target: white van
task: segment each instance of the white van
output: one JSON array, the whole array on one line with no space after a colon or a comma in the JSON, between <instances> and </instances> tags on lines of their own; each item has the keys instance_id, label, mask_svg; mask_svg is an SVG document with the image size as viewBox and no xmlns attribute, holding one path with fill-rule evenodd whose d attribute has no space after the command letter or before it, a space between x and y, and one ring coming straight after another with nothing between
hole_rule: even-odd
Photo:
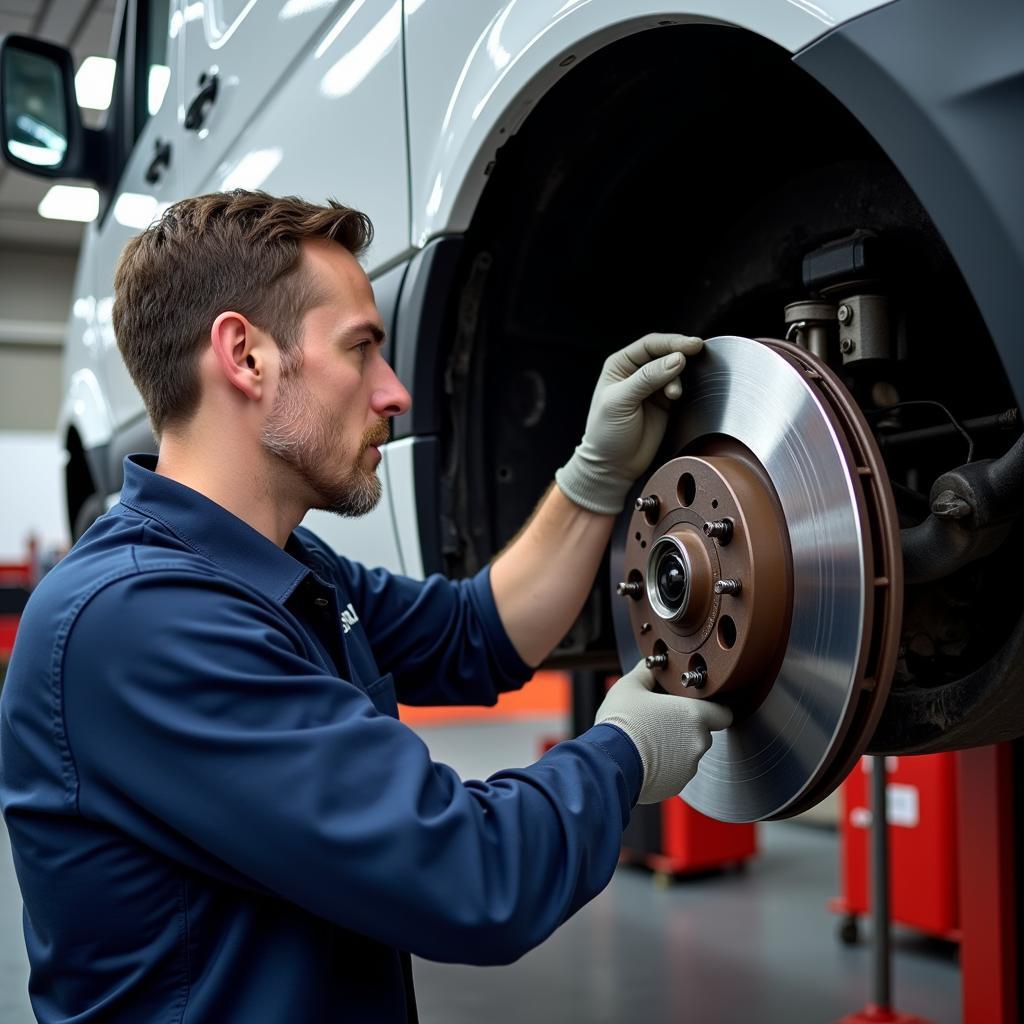
<instances>
[{"instance_id":1,"label":"white van","mask_svg":"<svg viewBox=\"0 0 1024 1024\"><path fill-rule=\"evenodd\" d=\"M69 324L61 432L67 443L67 512L78 536L119 489L123 454L153 446L143 407L118 354L111 326L113 268L124 242L179 197L243 186L320 201L331 195L370 214L377 232L365 264L390 333L390 356L415 399L387 448L384 501L366 520L318 521L315 529L367 561L413 575L471 573L509 541L579 437L594 379L607 352L651 329L801 340L835 370L870 424L892 481L909 564L895 681L874 745L889 752L947 749L1024 734L1024 701L1019 700L1024 598L1010 566L1024 564L1018 512L1024 476L1017 408L1024 386L1019 300L1024 291L1024 7L1007 0L565 0L122 0L114 31L117 81L106 127L84 130L73 98L71 57L58 47L12 35L2 42L3 158L31 174L89 180L101 190L101 212L85 233ZM603 668L618 664L612 576L602 583L552 662ZM978 492L940 502L932 483L968 464ZM976 483L989 458L999 467Z\"/></svg>"}]
</instances>

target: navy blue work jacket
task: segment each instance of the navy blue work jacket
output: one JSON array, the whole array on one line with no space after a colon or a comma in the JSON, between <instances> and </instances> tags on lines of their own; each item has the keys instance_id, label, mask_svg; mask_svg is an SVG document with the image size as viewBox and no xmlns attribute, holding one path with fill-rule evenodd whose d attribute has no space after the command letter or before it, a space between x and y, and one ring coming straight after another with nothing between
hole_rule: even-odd
<instances>
[{"instance_id":1,"label":"navy blue work jacket","mask_svg":"<svg viewBox=\"0 0 1024 1024\"><path fill-rule=\"evenodd\" d=\"M122 497L40 584L25 609L0 705L0 795L24 902L32 1004L39 1020L139 1024L260 1024L406 1021L415 1017L407 953L446 962L509 963L534 946L608 883L642 775L636 748L620 729L604 724L559 745L531 766L464 783L397 719L397 704L489 703L530 676L500 624L486 569L473 579L416 581L342 559L307 530L297 529L282 550L210 499L154 473L152 457L126 459Z\"/></svg>"}]
</instances>

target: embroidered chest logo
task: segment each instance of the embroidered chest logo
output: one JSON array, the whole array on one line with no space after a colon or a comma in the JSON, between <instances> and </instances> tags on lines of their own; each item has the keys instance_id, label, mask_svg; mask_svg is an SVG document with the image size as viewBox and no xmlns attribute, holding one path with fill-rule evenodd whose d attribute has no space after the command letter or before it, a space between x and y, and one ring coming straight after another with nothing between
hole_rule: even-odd
<instances>
[{"instance_id":1,"label":"embroidered chest logo","mask_svg":"<svg viewBox=\"0 0 1024 1024\"><path fill-rule=\"evenodd\" d=\"M344 634L348 634L353 626L359 621L359 617L350 601L345 608L341 611L340 616L342 626Z\"/></svg>"}]
</instances>

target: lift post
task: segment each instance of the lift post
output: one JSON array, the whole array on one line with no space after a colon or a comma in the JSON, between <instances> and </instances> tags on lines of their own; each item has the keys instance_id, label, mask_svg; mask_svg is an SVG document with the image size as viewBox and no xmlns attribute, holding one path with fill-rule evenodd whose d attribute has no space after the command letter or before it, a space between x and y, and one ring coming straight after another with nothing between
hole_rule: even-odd
<instances>
[{"instance_id":1,"label":"lift post","mask_svg":"<svg viewBox=\"0 0 1024 1024\"><path fill-rule=\"evenodd\" d=\"M1021 935L1024 907L1015 869L1024 864L1024 814L1020 811L1024 794L1024 740L965 750L958 753L960 894L962 998L963 1024L1023 1024L1024 1010L1019 989L1022 951Z\"/></svg>"},{"instance_id":2,"label":"lift post","mask_svg":"<svg viewBox=\"0 0 1024 1024\"><path fill-rule=\"evenodd\" d=\"M931 1024L923 1018L893 1010L891 1004L891 939L887 795L887 770L885 756L874 756L872 760L872 791L871 844L872 854L871 891L872 947L873 951L872 974L873 1001L860 1011L843 1017L838 1024Z\"/></svg>"}]
</instances>

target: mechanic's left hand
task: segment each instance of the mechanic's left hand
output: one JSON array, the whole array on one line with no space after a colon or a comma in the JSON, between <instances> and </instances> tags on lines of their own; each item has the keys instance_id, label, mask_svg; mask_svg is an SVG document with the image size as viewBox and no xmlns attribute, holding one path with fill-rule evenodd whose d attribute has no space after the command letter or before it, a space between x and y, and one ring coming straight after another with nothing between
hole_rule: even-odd
<instances>
[{"instance_id":1,"label":"mechanic's left hand","mask_svg":"<svg viewBox=\"0 0 1024 1024\"><path fill-rule=\"evenodd\" d=\"M567 464L556 472L555 477L560 490L577 505L597 513L618 514L633 483L648 467L663 439L669 415L669 403L659 398L659 391L670 401L681 397L682 387L679 378L687 357L699 352L703 344L702 339L676 334L648 334L607 358L594 393L583 438Z\"/></svg>"}]
</instances>

